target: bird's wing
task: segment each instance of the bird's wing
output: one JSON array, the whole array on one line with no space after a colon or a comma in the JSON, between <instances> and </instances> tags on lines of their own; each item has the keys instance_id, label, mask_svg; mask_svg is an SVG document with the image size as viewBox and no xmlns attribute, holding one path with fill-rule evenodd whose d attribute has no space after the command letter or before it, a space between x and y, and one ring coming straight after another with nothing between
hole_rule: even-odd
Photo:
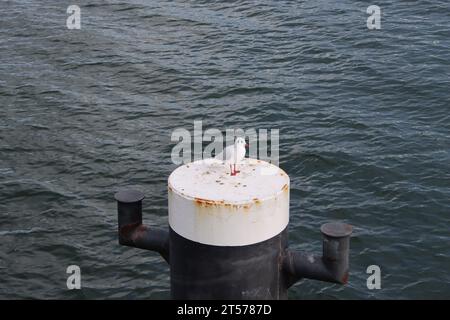
<instances>
[{"instance_id":1,"label":"bird's wing","mask_svg":"<svg viewBox=\"0 0 450 320\"><path fill-rule=\"evenodd\" d=\"M215 157L216 159L224 161L228 161L232 159L234 154L234 146L228 146L220 153Z\"/></svg>"},{"instance_id":2,"label":"bird's wing","mask_svg":"<svg viewBox=\"0 0 450 320\"><path fill-rule=\"evenodd\" d=\"M229 146L224 150L225 154L224 160L229 161L233 159L234 157L234 145L230 146Z\"/></svg>"}]
</instances>

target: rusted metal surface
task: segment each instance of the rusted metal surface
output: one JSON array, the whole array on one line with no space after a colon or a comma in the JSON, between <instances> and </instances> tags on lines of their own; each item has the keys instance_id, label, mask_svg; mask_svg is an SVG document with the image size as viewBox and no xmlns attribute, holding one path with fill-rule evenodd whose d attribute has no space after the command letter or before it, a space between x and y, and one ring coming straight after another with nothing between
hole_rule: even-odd
<instances>
[{"instance_id":1,"label":"rusted metal surface","mask_svg":"<svg viewBox=\"0 0 450 320\"><path fill-rule=\"evenodd\" d=\"M246 158L242 163L240 167L240 174L236 176L230 176L228 173L228 168L219 161L210 159L206 160L196 161L179 167L173 171L168 180L168 190L173 192L185 198L211 201L215 204L242 204L251 202L252 198L257 198L261 201L275 197L280 193L289 188L289 176L281 169L267 162L254 159Z\"/></svg>"},{"instance_id":2,"label":"rusted metal surface","mask_svg":"<svg viewBox=\"0 0 450 320\"><path fill-rule=\"evenodd\" d=\"M197 161L177 168L168 178L169 224L177 233L186 238L203 244L232 246L247 245L264 241L276 235L286 228L289 220L289 177L283 170L267 162L255 159L246 159L239 165L240 173L234 177L229 175L227 166L215 160L205 161Z\"/></svg>"}]
</instances>

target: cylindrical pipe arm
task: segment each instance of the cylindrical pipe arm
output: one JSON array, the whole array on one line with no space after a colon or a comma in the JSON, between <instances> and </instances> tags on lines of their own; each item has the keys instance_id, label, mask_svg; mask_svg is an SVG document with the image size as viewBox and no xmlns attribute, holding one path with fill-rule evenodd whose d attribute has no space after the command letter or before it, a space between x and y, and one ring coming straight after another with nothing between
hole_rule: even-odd
<instances>
[{"instance_id":1,"label":"cylindrical pipe arm","mask_svg":"<svg viewBox=\"0 0 450 320\"><path fill-rule=\"evenodd\" d=\"M158 252L169 264L169 232L160 228L146 226L142 224L142 201L144 196L141 192L132 190L127 190L116 193L115 196L118 206L118 230L119 244Z\"/></svg>"},{"instance_id":2,"label":"cylindrical pipe arm","mask_svg":"<svg viewBox=\"0 0 450 320\"><path fill-rule=\"evenodd\" d=\"M287 250L283 262L283 267L287 277L287 286L289 287L302 278L306 278L342 284L346 284L348 280L349 264L349 247L350 237L352 230L352 225L341 223L328 223L321 226L321 230L323 237L323 252L322 256Z\"/></svg>"}]
</instances>

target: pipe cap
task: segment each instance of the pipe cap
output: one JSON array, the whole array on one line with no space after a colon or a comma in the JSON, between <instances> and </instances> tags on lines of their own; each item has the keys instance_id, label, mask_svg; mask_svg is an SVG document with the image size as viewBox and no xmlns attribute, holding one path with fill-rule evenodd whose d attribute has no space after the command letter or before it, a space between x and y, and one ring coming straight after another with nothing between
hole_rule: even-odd
<instances>
[{"instance_id":1,"label":"pipe cap","mask_svg":"<svg viewBox=\"0 0 450 320\"><path fill-rule=\"evenodd\" d=\"M114 195L115 199L119 202L126 203L132 203L142 201L145 197L143 193L139 191L135 190L123 190L118 192Z\"/></svg>"},{"instance_id":2,"label":"pipe cap","mask_svg":"<svg viewBox=\"0 0 450 320\"><path fill-rule=\"evenodd\" d=\"M339 238L350 236L352 232L353 228L350 224L343 223L339 222L331 222L329 223L323 224L320 229L322 233L326 236L330 237Z\"/></svg>"}]
</instances>

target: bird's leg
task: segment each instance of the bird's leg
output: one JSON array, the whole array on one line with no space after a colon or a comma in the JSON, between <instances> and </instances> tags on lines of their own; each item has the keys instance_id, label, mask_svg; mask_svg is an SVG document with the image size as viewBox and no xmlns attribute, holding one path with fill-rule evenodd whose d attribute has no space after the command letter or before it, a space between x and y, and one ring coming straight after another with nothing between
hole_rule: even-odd
<instances>
[{"instance_id":1,"label":"bird's leg","mask_svg":"<svg viewBox=\"0 0 450 320\"><path fill-rule=\"evenodd\" d=\"M231 176L235 176L236 174L236 173L233 169L233 167L230 163L230 169L231 173L230 174Z\"/></svg>"},{"instance_id":2,"label":"bird's leg","mask_svg":"<svg viewBox=\"0 0 450 320\"><path fill-rule=\"evenodd\" d=\"M236 164L234 164L234 170L235 174L236 174L241 172L238 170L236 170Z\"/></svg>"}]
</instances>

